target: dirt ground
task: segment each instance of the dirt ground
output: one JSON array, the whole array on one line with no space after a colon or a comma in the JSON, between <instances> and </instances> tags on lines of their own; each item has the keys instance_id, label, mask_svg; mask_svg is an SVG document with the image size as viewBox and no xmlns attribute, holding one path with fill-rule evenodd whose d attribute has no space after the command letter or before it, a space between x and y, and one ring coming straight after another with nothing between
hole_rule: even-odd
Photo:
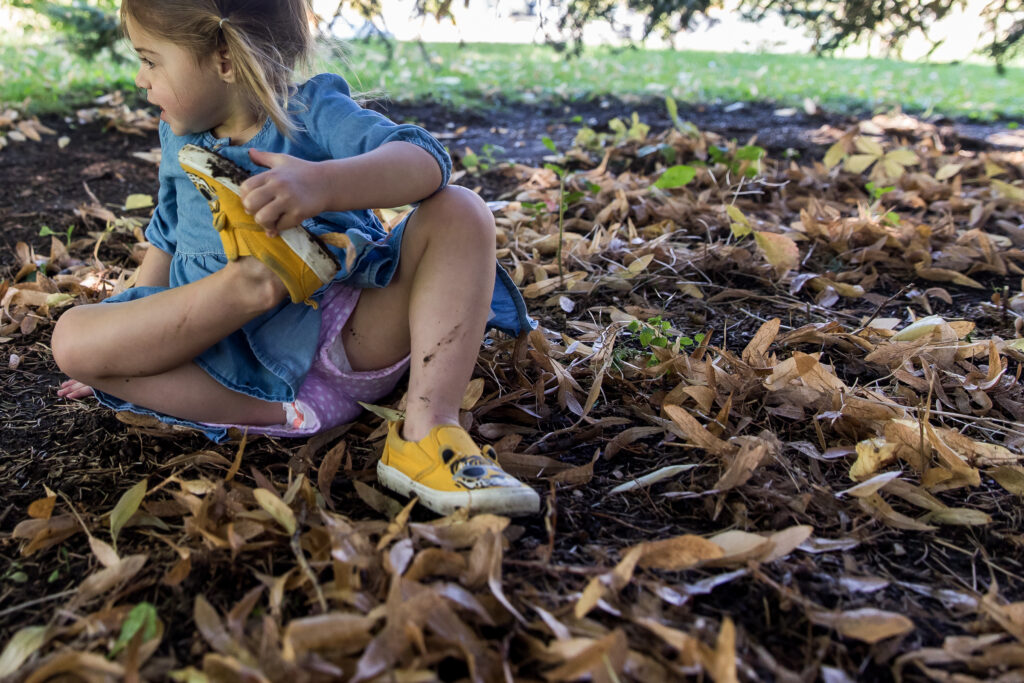
<instances>
[{"instance_id":1,"label":"dirt ground","mask_svg":"<svg viewBox=\"0 0 1024 683\"><path fill-rule=\"evenodd\" d=\"M599 508L591 504L611 485L663 465L671 453L649 436L628 447L628 457L594 463L591 482L557 492L558 516L516 521L513 543L505 556L505 572L518 575L516 603L529 602L539 593L566 593L567 582L579 590L595 573L580 547L617 546L683 532L702 534L721 528L716 516L765 521L772 529L805 520L809 501L835 515L817 531L858 537L860 544L845 553L805 554L756 581L737 582L710 595L678 594L675 607L652 608L652 595L638 591L636 608L650 609L713 640L713 624L730 614L739 629L740 677L751 680L813 680L826 665L825 680L888 680L896 654L941 644L946 636L961 633L955 595L940 592L950 586L974 595L996 580L1007 601L1024 600L1024 552L1019 539L1020 511L986 487L973 494L998 525L943 527L942 536L926 538L851 518L824 483L839 480L844 467L825 458L808 459L790 484L736 490L724 513L707 498L692 500L685 497L607 498ZM155 479L212 446L197 434L160 434L123 424L113 414L86 403L67 403L54 396L61 377L48 350L50 322L41 319L34 331L0 346L0 644L76 590L89 557L85 542L24 557L11 533L45 485L85 511L108 511L128 485L147 477ZM71 254L84 255L74 244L102 225L75 212L94 201L119 213L129 194L157 194L156 165L135 153L149 153L159 145L154 131L125 135L104 123L46 118L41 122L56 132L37 141L15 142L0 151L0 277L12 280L22 265L16 245L22 241L39 253L48 252L51 238L39 236L44 225L63 238L70 225ZM581 124L605 131L609 119L633 115L658 130L672 126L661 104L609 101L554 108L506 108L485 114L450 111L436 106L392 106L388 114L397 121L414 121L436 134L459 159L467 147L480 154L485 145L501 146L495 160L540 166L549 152L541 139L548 135L560 150L568 149ZM820 113L777 116L770 104L747 104L741 108L693 107L682 110L679 117L742 145L754 138L774 157L788 157L808 163L822 155L829 131L843 131L853 119ZM234 573L212 554L195 556L188 580L172 592L160 587L156 574L134 584L118 600L155 602L169 629L158 656L180 667L205 648L190 622L193 595L202 594L226 610L239 597ZM830 610L859 605L864 594L839 585L839 575L870 573L889 580L870 604L912 617L919 628L906 638L873 645L836 638L803 618L798 596L809 597ZM718 306L642 300L624 295L608 305L645 305L697 329L725 311L734 321L752 315L736 327L731 347L741 348L765 319L781 313L771 301L742 300ZM532 453L548 454L580 467L590 461L596 441L606 444L615 433L602 427L558 433L573 421L555 413L540 421L549 434ZM952 303L934 302L936 312L972 318L985 333L1013 337L1012 321L982 307L992 289L1017 288L1016 278L990 276L982 293L953 290ZM1024 144L1009 127L931 121L944 144L964 150L1020 149ZM288 467L324 445L264 440L249 445L244 466L285 477ZM331 488L336 504L354 519L378 516L345 480ZM506 199L513 186L499 173L461 178L491 200ZM127 241L110 240L91 247L102 262L132 268L131 246ZM626 414L650 398L632 394L624 382L613 389L621 404L594 415L599 418ZM897 314L903 299L847 309L839 317L850 320L872 313ZM352 479L374 484L371 450L356 447ZM462 665L446 659L435 669L443 680L458 680L467 674ZM355 440L374 431L379 420L368 415L349 429ZM555 329L565 321L555 310L536 311L542 323ZM743 288L756 284L739 272L722 287ZM151 564L167 560L173 550L153 544ZM852 386L864 368L851 362L842 378ZM255 569L274 576L273 559ZM799 426L792 427L792 443L805 438ZM536 663L522 675L540 678ZM663 656L666 646L651 645L651 652ZM231 447L214 449L231 460ZM416 511L413 520L430 520L429 515ZM500 410L487 419L500 422Z\"/></svg>"}]
</instances>

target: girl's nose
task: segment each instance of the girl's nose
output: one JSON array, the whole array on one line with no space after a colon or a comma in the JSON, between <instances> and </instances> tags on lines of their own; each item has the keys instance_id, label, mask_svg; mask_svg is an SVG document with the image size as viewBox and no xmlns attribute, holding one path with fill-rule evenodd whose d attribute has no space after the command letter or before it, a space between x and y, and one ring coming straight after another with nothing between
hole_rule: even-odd
<instances>
[{"instance_id":1,"label":"girl's nose","mask_svg":"<svg viewBox=\"0 0 1024 683\"><path fill-rule=\"evenodd\" d=\"M135 80L135 85L140 88L145 90L149 90L148 82L143 75L143 70L140 68L136 75Z\"/></svg>"}]
</instances>

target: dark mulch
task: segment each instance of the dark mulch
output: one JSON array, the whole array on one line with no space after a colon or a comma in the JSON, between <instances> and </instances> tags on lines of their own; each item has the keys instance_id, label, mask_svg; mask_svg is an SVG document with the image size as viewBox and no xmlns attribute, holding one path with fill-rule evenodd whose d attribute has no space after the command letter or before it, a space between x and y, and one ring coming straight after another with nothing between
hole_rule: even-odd
<instances>
[{"instance_id":1,"label":"dark mulch","mask_svg":"<svg viewBox=\"0 0 1024 683\"><path fill-rule=\"evenodd\" d=\"M946 586L957 576L960 589L982 591L997 578L1004 598L1023 600L1024 551L1019 538L983 527L944 527L940 544L850 516L832 500L832 485L843 478L848 463L797 459L767 488L734 490L724 512L715 509L718 498L611 497L593 505L613 483L656 469L674 455L652 438L636 442L614 461L597 461L593 480L582 487L557 490L556 528L548 531L542 518L521 520L503 568L525 592L512 600L530 600L529 591L565 595L580 590L598 566L613 566L616 556L593 557L593 547L619 548L646 539L720 530L723 518L743 519L759 530L810 522L821 537L857 536L861 543L853 552L801 556L785 565L785 572L765 569L765 580L745 582L673 608L651 606L652 595L634 588L639 609L664 610L674 622L689 624L712 640L715 630L701 620L732 616L740 630L741 675L768 680L779 677L780 667L812 679L823 661L865 681L889 678L892 650L843 639L809 624L793 599L802 595L829 609L858 605L858 598L836 585L837 575L871 573L892 581L870 604L911 616L919 628L898 644L901 652L939 644L945 636L962 632L930 596L911 601L903 584ZM212 448L202 437L190 433L170 438L125 426L110 413L90 404L61 402L54 393L61 379L48 350L49 323L41 323L33 334L2 345L0 384L0 641L48 614L47 606L77 586L93 560L83 539L24 559L9 534L46 485L84 511L108 511L128 485L169 474L168 461ZM103 124L43 120L59 133L40 142L12 143L0 155L0 279L12 277L18 268L15 246L20 241L46 253L50 239L38 235L44 225L59 234L73 224L72 241L101 226L74 213L93 196L106 206L121 207L128 194L156 194L156 166L131 154L159 146L154 132L137 136L106 129ZM486 114L449 111L433 106L390 108L394 119L415 121L436 132L458 157L467 146L479 154L485 144L503 146L503 158L539 165L548 152L540 138L549 135L560 149L568 149L580 122L601 129L611 116L628 117L634 111L655 129L670 126L660 105L609 101L535 110L507 109ZM203 594L224 610L240 597L231 568L197 554L190 577L174 590L160 587L155 576L131 584L132 594L116 598L153 601L169 629L159 654L182 666L206 649L191 626L192 595ZM844 128L848 119L826 115L775 116L772 106L753 104L730 112L721 107L691 107L680 114L701 128L744 143L754 136L772 155L820 156L822 127ZM611 297L606 304L657 310L697 331L708 324L729 328L730 348L742 348L763 320L777 316L793 327L821 319L820 312L794 306L780 298L707 303L628 292ZM284 480L306 443L264 440L249 444L241 477L252 468ZM596 442L606 442L615 430L594 428L543 439L534 451L579 465L590 460ZM334 483L334 502L354 520L377 515L355 495L352 478L373 483L374 451L355 445L352 477ZM987 295L957 291L952 305L936 302L936 312L974 317L984 335L1013 336L1012 322L979 307ZM592 416L599 419L658 404L659 396L638 394L608 378L605 390L620 397L621 405L599 407ZM969 131L961 139L955 123L938 121L936 132L948 145L978 149L991 131ZM498 173L462 179L494 200L513 188ZM1020 529L1019 509L976 502L996 518L995 529ZM101 252L103 262L132 268L130 248L116 241ZM551 433L574 422L556 413L545 413L536 425ZM367 415L351 428L352 444L375 429L379 419ZM690 482L694 491L712 488L717 473L699 471ZM722 287L753 288L764 285L738 273ZM565 322L549 309L537 315L554 330ZM870 304L838 313L852 320L873 312ZM787 440L807 439L806 425L795 425ZM172 550L152 544L153 564ZM832 518L807 513L808 506L835 511ZM1000 289L1015 283L992 277L985 284ZM854 385L858 367L850 365L843 380ZM245 568L275 575L272 556L266 566ZM892 302L883 313L894 313L905 300ZM231 459L232 446L213 449ZM292 614L302 614L303 604L289 604ZM56 143L61 135L70 138L63 150ZM9 369L8 356L17 356L16 369ZM177 462L183 473L195 467ZM993 496L988 488L972 495ZM418 510L413 519L431 518ZM692 583L704 574L687 574ZM451 679L465 673L456 666ZM487 420L500 421L500 410Z\"/></svg>"}]
</instances>

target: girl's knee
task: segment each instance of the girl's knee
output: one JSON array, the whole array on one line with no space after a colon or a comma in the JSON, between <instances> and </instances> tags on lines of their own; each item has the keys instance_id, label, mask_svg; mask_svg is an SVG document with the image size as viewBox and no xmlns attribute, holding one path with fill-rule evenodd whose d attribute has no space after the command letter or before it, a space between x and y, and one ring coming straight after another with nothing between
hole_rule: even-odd
<instances>
[{"instance_id":1,"label":"girl's knee","mask_svg":"<svg viewBox=\"0 0 1024 683\"><path fill-rule=\"evenodd\" d=\"M449 185L422 202L418 210L432 225L432 233L439 228L451 232L461 238L479 238L493 243L497 231L493 215L486 203L478 194L464 187Z\"/></svg>"},{"instance_id":2,"label":"girl's knee","mask_svg":"<svg viewBox=\"0 0 1024 683\"><path fill-rule=\"evenodd\" d=\"M64 312L58 320L51 337L51 348L54 360L60 370L69 377L87 383L93 378L87 377L90 373L88 353L83 349L80 320L82 316L82 309L73 308Z\"/></svg>"}]
</instances>

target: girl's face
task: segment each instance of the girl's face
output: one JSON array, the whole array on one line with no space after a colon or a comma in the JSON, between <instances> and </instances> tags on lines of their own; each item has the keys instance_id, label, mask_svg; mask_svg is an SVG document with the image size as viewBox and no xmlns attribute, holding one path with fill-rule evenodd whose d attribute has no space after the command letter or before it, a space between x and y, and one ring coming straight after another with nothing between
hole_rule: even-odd
<instances>
[{"instance_id":1,"label":"girl's face","mask_svg":"<svg viewBox=\"0 0 1024 683\"><path fill-rule=\"evenodd\" d=\"M217 53L210 54L198 61L186 50L166 40L150 34L129 17L126 21L127 34L141 62L135 81L137 86L147 91L147 100L161 108L160 119L167 122L176 136L213 130L216 137L230 137L252 123L252 116L241 102L233 83L233 74L229 62Z\"/></svg>"}]
</instances>

